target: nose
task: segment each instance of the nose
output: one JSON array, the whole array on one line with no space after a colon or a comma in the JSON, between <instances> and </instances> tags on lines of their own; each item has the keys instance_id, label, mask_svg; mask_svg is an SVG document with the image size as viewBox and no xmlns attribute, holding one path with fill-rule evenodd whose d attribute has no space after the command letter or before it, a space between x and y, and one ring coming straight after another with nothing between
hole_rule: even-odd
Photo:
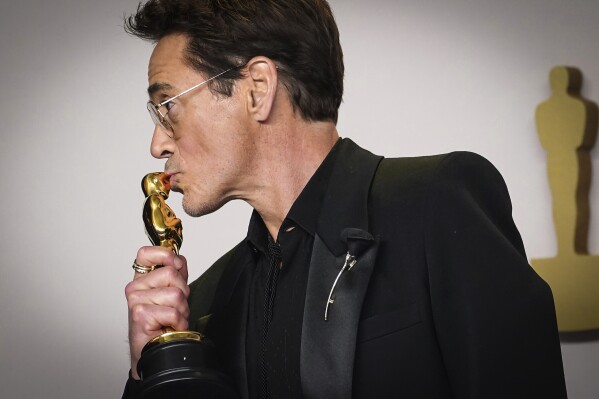
<instances>
[{"instance_id":1,"label":"nose","mask_svg":"<svg viewBox=\"0 0 599 399\"><path fill-rule=\"evenodd\" d=\"M169 158L173 154L174 148L173 149L174 142L161 125L156 124L154 130L151 143L150 150L152 156L158 159Z\"/></svg>"}]
</instances>

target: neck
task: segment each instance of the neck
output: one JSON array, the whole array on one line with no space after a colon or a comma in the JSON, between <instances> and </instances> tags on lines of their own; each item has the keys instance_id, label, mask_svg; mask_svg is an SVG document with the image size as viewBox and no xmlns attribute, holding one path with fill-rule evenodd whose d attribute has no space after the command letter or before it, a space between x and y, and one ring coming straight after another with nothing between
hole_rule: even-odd
<instances>
[{"instance_id":1,"label":"neck","mask_svg":"<svg viewBox=\"0 0 599 399\"><path fill-rule=\"evenodd\" d=\"M252 173L256 178L257 182L247 194L244 199L260 214L271 236L276 239L281 225L293 204L310 179L339 138L335 125L331 122L302 122L287 124L284 129L264 128L259 135L261 142L256 147L259 152L254 159L263 160Z\"/></svg>"}]
</instances>

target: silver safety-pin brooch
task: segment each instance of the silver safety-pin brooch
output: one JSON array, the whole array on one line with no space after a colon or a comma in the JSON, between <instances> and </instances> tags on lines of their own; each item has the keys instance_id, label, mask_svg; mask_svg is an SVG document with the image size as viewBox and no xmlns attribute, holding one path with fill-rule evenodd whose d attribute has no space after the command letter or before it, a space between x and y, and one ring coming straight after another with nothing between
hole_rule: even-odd
<instances>
[{"instance_id":1,"label":"silver safety-pin brooch","mask_svg":"<svg viewBox=\"0 0 599 399\"><path fill-rule=\"evenodd\" d=\"M341 234L341 239L346 243L348 250L345 257L345 261L335 280L334 281L329 293L326 304L324 316L324 321L328 320L330 306L336 301L333 296L336 287L343 273L350 270L355 267L358 261L358 257L374 242L374 238L371 234L364 230L356 228L345 228Z\"/></svg>"},{"instance_id":2,"label":"silver safety-pin brooch","mask_svg":"<svg viewBox=\"0 0 599 399\"><path fill-rule=\"evenodd\" d=\"M345 262L343 266L339 272L331 288L327 301L325 309L324 320L327 321L328 317L329 306L334 303L333 294L336 286L341 276L344 272L352 269L356 265L357 261L356 256L352 255L348 251L346 255Z\"/></svg>"}]
</instances>

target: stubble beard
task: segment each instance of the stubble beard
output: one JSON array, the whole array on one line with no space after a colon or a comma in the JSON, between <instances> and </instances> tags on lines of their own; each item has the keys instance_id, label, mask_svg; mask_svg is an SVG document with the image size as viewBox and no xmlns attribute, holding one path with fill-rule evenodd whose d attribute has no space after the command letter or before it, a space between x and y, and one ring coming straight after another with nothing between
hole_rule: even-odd
<instances>
[{"instance_id":1,"label":"stubble beard","mask_svg":"<svg viewBox=\"0 0 599 399\"><path fill-rule=\"evenodd\" d=\"M218 210L228 201L226 200L218 201L213 199L211 200L208 199L202 202L198 201L194 201L187 195L183 194L182 207L186 214L192 217L200 217L214 212Z\"/></svg>"}]
</instances>

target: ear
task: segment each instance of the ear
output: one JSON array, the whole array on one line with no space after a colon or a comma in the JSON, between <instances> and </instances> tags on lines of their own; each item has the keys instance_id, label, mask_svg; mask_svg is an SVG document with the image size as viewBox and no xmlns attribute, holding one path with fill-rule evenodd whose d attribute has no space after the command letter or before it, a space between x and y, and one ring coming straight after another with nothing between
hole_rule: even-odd
<instances>
[{"instance_id":1,"label":"ear","mask_svg":"<svg viewBox=\"0 0 599 399\"><path fill-rule=\"evenodd\" d=\"M271 113L275 101L278 83L278 73L277 68L273 61L269 58L261 56L253 57L246 65L248 77L246 81L249 85L249 90L247 90L247 103L249 113L253 116L256 121L263 122L267 120Z\"/></svg>"}]
</instances>

